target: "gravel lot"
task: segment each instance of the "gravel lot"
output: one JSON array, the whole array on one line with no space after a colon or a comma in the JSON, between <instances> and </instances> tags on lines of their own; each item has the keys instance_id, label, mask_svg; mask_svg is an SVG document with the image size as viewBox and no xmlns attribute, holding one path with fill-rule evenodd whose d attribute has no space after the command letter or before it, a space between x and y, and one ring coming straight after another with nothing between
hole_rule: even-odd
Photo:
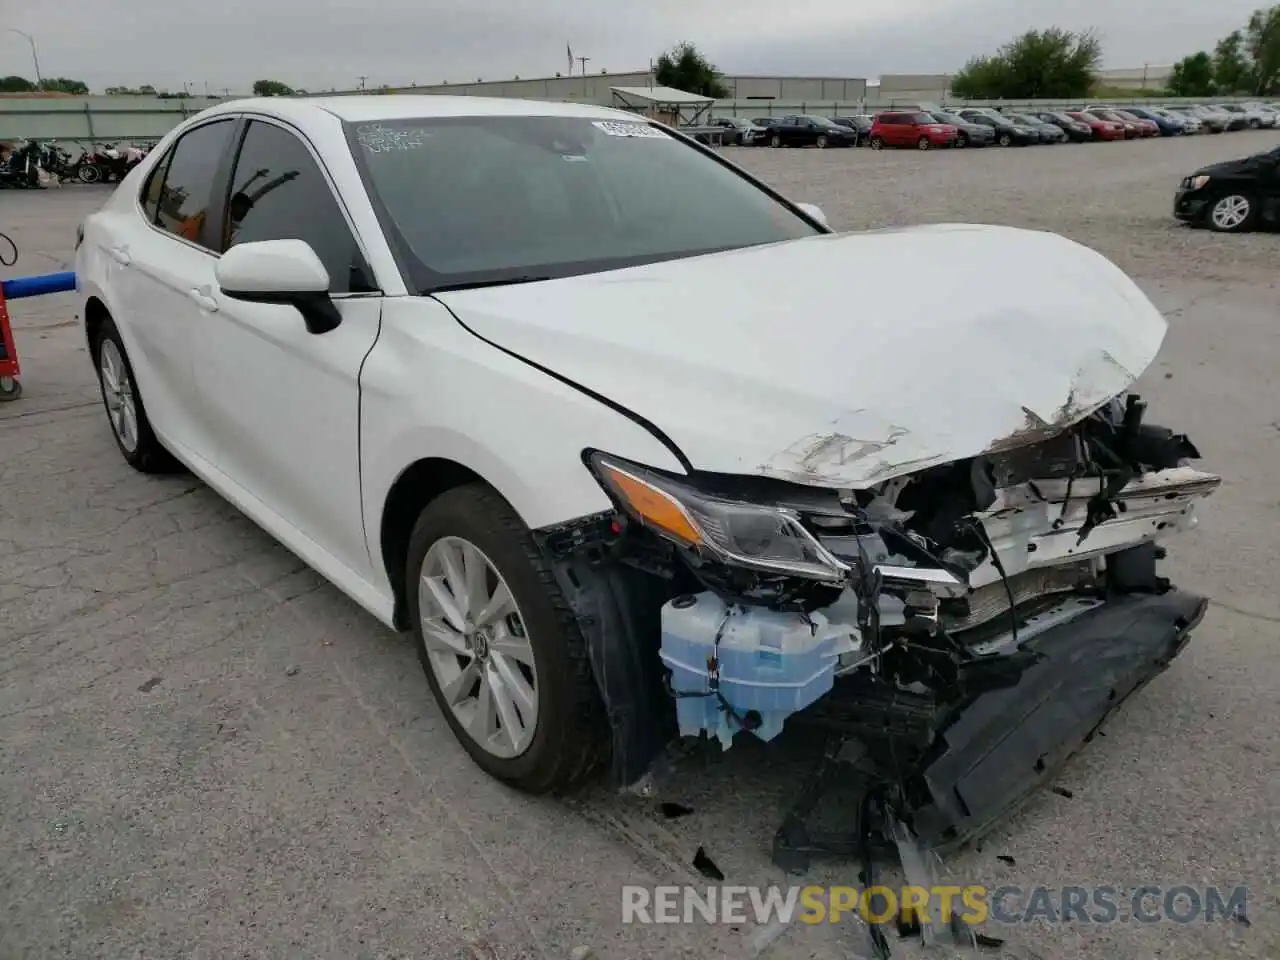
<instances>
[{"instance_id":1,"label":"gravel lot","mask_svg":"<svg viewBox=\"0 0 1280 960\"><path fill-rule=\"evenodd\" d=\"M768 841L814 747L796 735L695 760L668 798L694 808L692 815L666 821L653 804L617 798L599 786L567 800L528 800L479 775L447 732L408 641L386 631L191 477L144 479L121 463L101 410L69 296L14 305L27 396L0 409L0 846L0 959L58 957L564 958L586 945L600 958L745 957L751 929L622 926L619 885L702 881L689 865L701 845L734 884L781 882L768 860ZM954 878L991 885L1248 885L1250 923L989 927L1017 958L1280 957L1276 864L1280 861L1280 598L1280 493L1280 329L1280 235L1225 237L1174 225L1169 214L1175 181L1199 165L1273 146L1278 134L1238 134L1182 140L943 153L738 149L728 155L794 197L821 204L837 228L972 220L1055 230L1107 253L1144 286L1172 323L1163 355L1140 383L1156 420L1187 430L1227 483L1172 552L1175 579L1216 601L1190 647L1168 672L1130 702L1060 780L1073 796L1041 795L985 842L948 862ZM69 259L76 221L105 198L101 188L67 188L42 194L0 193L0 228L18 240L23 258L4 277L59 270ZM787 930L766 956L835 959L862 944L860 929L849 923ZM856 297L851 323L876 281L852 266L837 282ZM817 867L818 882L856 883L851 863ZM964 296L976 296L1012 265L996 264Z\"/></svg>"}]
</instances>

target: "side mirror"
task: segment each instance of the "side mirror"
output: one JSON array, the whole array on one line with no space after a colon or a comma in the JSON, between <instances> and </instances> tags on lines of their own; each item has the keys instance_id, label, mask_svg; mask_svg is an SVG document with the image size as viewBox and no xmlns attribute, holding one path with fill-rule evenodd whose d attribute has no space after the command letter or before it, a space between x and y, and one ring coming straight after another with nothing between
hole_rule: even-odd
<instances>
[{"instance_id":1,"label":"side mirror","mask_svg":"<svg viewBox=\"0 0 1280 960\"><path fill-rule=\"evenodd\" d=\"M811 203L797 203L796 206L805 214L825 227L830 227L824 212L819 206Z\"/></svg>"},{"instance_id":2,"label":"side mirror","mask_svg":"<svg viewBox=\"0 0 1280 960\"><path fill-rule=\"evenodd\" d=\"M302 314L308 331L314 334L326 333L340 325L341 316L329 296L330 279L326 269L311 246L303 240L283 239L245 243L233 246L222 255L215 269L217 283L227 297L248 302L292 305Z\"/></svg>"}]
</instances>

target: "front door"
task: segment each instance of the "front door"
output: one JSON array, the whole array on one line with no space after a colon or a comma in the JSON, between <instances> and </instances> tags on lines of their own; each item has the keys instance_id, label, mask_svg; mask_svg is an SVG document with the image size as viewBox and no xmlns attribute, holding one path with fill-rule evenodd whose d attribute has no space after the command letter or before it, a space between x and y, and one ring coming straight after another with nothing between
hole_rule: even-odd
<instances>
[{"instance_id":1,"label":"front door","mask_svg":"<svg viewBox=\"0 0 1280 960\"><path fill-rule=\"evenodd\" d=\"M371 563L363 531L359 465L359 370L378 336L381 302L351 225L316 154L298 132L275 121L251 118L242 133L221 225L221 248L254 241L295 238L309 242L330 274L330 292L342 317L339 327L323 334L309 334L297 309L290 305L251 303L230 298L215 286L208 292L215 308L198 331L196 376L210 417L215 418L218 447L213 465L262 507L326 552L331 559L366 581L371 578Z\"/></svg>"}]
</instances>

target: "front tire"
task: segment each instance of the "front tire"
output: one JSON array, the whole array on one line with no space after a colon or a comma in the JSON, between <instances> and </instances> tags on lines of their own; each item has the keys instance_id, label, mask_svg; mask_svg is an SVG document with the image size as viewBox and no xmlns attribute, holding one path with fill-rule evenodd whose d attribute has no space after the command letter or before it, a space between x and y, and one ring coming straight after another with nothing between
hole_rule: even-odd
<instances>
[{"instance_id":1,"label":"front tire","mask_svg":"<svg viewBox=\"0 0 1280 960\"><path fill-rule=\"evenodd\" d=\"M776 134L771 137L770 142L771 147L776 148L780 148L782 145L782 141L779 135Z\"/></svg>"},{"instance_id":2,"label":"front tire","mask_svg":"<svg viewBox=\"0 0 1280 960\"><path fill-rule=\"evenodd\" d=\"M95 165L86 164L79 167L77 171L77 177L80 182L87 184L92 184L98 182L102 179L102 171Z\"/></svg>"},{"instance_id":3,"label":"front tire","mask_svg":"<svg viewBox=\"0 0 1280 960\"><path fill-rule=\"evenodd\" d=\"M1245 232L1252 228L1258 213L1256 200L1248 194L1228 192L1214 200L1206 216L1206 224L1215 232L1236 233Z\"/></svg>"},{"instance_id":4,"label":"front tire","mask_svg":"<svg viewBox=\"0 0 1280 960\"><path fill-rule=\"evenodd\" d=\"M828 138L824 135L819 135L815 142L815 146L819 149L825 149L828 145Z\"/></svg>"},{"instance_id":5,"label":"front tire","mask_svg":"<svg viewBox=\"0 0 1280 960\"><path fill-rule=\"evenodd\" d=\"M116 444L127 463L140 472L150 474L172 473L180 469L180 465L161 443L153 431L122 340L112 319L108 317L102 323L93 344L93 355L98 371L100 390Z\"/></svg>"},{"instance_id":6,"label":"front tire","mask_svg":"<svg viewBox=\"0 0 1280 960\"><path fill-rule=\"evenodd\" d=\"M607 753L609 727L588 660L586 641L545 560L524 523L505 500L485 485L475 484L449 490L425 507L412 530L406 566L406 591L412 628L431 691L453 732L476 764L494 777L524 791L539 794L568 787L588 774Z\"/></svg>"},{"instance_id":7,"label":"front tire","mask_svg":"<svg viewBox=\"0 0 1280 960\"><path fill-rule=\"evenodd\" d=\"M957 148L963 148L967 146L969 141L966 134L961 133L957 135L954 145Z\"/></svg>"},{"instance_id":8,"label":"front tire","mask_svg":"<svg viewBox=\"0 0 1280 960\"><path fill-rule=\"evenodd\" d=\"M1012 143L1012 137L1008 134L1002 134L998 141L1001 147L1009 147Z\"/></svg>"}]
</instances>

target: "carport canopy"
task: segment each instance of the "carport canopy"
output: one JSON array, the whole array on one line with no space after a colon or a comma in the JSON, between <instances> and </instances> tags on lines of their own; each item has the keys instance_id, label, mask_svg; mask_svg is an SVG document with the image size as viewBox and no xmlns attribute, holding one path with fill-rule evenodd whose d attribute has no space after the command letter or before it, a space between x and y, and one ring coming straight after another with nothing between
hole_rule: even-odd
<instances>
[{"instance_id":1,"label":"carport canopy","mask_svg":"<svg viewBox=\"0 0 1280 960\"><path fill-rule=\"evenodd\" d=\"M695 125L714 103L714 99L667 86L629 87L616 86L610 88L613 96L613 106L648 115L662 113L675 116L678 126Z\"/></svg>"}]
</instances>

